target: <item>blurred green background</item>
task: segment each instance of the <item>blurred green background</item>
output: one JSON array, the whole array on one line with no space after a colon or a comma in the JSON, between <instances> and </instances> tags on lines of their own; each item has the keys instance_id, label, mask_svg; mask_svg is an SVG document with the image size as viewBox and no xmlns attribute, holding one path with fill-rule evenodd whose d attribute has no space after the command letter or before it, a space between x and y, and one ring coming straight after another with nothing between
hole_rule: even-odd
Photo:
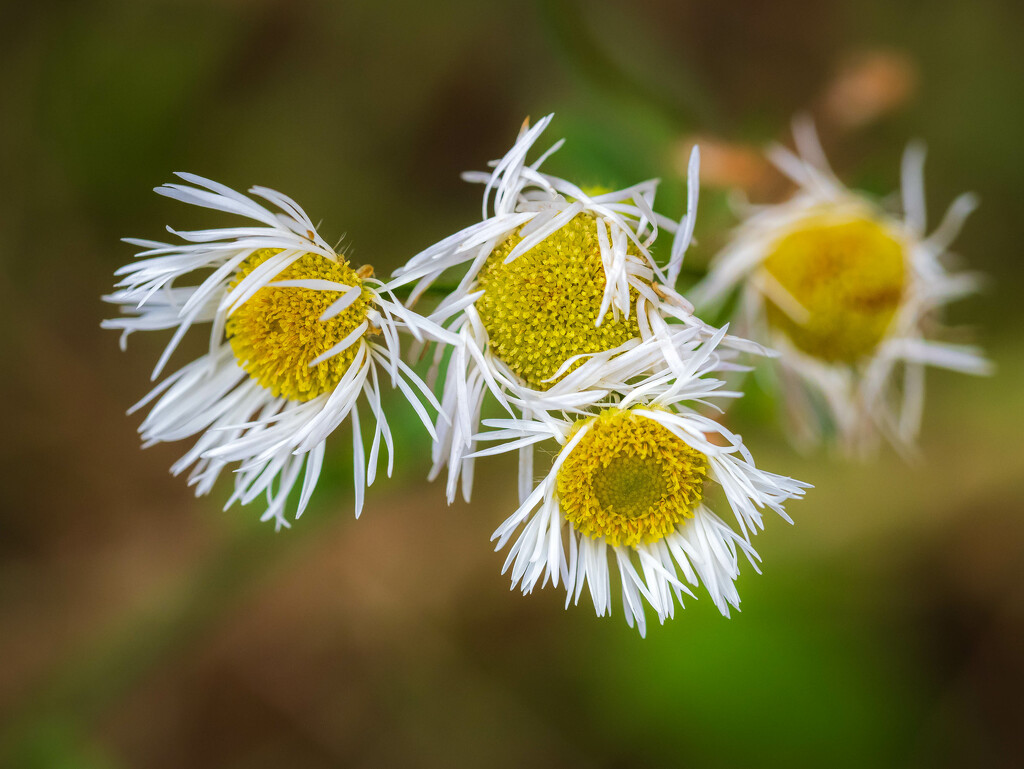
<instances>
[{"instance_id":1,"label":"blurred green background","mask_svg":"<svg viewBox=\"0 0 1024 769\"><path fill-rule=\"evenodd\" d=\"M1024 765L1024 527L1022 423L1021 183L1024 179L1023 6L1014 0L785 0L488 3L454 0L358 3L273 0L6 2L0 90L0 166L4 173L0 289L3 422L0 530L0 767L119 767L556 766L1010 767ZM166 471L184 445L141 450L126 408L144 393L164 338L133 337L127 355L98 323L112 311L98 301L134 250L117 239L222 222L149 193L178 169L199 173L240 188L262 183L296 197L331 241L346 233L353 259L387 273L413 253L479 217L479 190L457 176L504 152L524 116L558 112L548 140L569 139L549 168L583 182L613 186L661 175L663 212L677 217L684 201L680 159L694 134L730 146L785 138L792 114L814 110L837 168L851 182L881 193L895 188L902 144L916 135L929 141L928 187L932 223L957 192L974 188L983 202L956 245L966 264L992 276L986 295L958 306L953 317L992 352L1000 373L987 381L932 371L920 463L905 465L889 453L861 466L793 452L756 401L732 417L764 467L815 483L806 501L790 506L796 527L772 519L757 543L766 573L742 575L743 612L726 621L701 599L641 641L617 615L599 621L588 604L565 613L559 593L510 594L488 535L515 506L514 468L498 459L481 468L476 503L445 506L442 486L425 484L428 441L404 413L396 478L372 488L362 520L352 520L344 433L313 506L292 531L275 534L252 507L220 512L228 487L200 501ZM690 268L700 270L732 222L724 192L708 183ZM845 74L865 59L883 64L850 84Z\"/></svg>"}]
</instances>

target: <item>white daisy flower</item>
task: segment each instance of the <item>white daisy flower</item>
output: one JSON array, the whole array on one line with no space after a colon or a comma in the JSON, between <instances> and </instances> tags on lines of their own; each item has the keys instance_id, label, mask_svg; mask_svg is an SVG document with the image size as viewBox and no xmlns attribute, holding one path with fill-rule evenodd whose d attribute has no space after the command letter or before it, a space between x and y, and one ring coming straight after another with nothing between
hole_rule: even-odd
<instances>
[{"instance_id":1,"label":"white daisy flower","mask_svg":"<svg viewBox=\"0 0 1024 769\"><path fill-rule=\"evenodd\" d=\"M209 492L223 468L235 462L234 491L227 504L248 503L264 493L268 504L262 520L273 520L278 528L290 526L285 507L290 493L302 477L295 519L305 510L320 474L326 439L347 417L352 425L356 517L361 512L365 487L373 482L383 441L390 476L393 462L393 439L382 405L380 378L385 377L407 398L432 436L435 430L424 403L440 408L429 389L400 358L399 331L409 331L418 341L458 342L452 334L403 307L368 267L356 270L320 237L307 215L289 197L259 186L249 191L279 209L279 213L225 186L191 174L178 174L187 184L167 184L155 191L181 202L245 217L257 224L187 232L170 231L184 242L175 244L129 239L125 241L143 248L138 260L118 270L118 290L104 300L120 305L126 317L104 322L103 327L122 329L121 346L133 331L175 329L152 375L157 379L190 326L210 323L209 351L166 378L130 411L155 403L139 429L145 446L199 436L193 448L171 468L175 475L190 469L189 482L200 496ZM358 403L361 397L374 420L372 443L368 458L363 443ZM175 286L175 282L197 271L204 272L197 285Z\"/></svg>"},{"instance_id":2,"label":"white daisy flower","mask_svg":"<svg viewBox=\"0 0 1024 769\"><path fill-rule=\"evenodd\" d=\"M774 164L798 185L797 193L783 203L755 208L737 230L729 245L714 258L708 275L692 294L699 306L720 303L740 286L741 332L779 351L778 369L787 406L800 440L813 443L832 436L849 452L872 448L884 436L900 449L911 449L919 429L924 401L924 366L935 366L972 374L987 374L991 367L977 348L933 339L937 312L944 305L977 289L976 276L947 270L947 249L976 203L973 194L957 197L934 233L926 235L922 145L910 144L902 162L902 215L894 215L863 194L846 188L830 170L810 121L796 121L794 131L799 156L777 146L769 155Z\"/></svg>"},{"instance_id":3,"label":"white daisy flower","mask_svg":"<svg viewBox=\"0 0 1024 769\"><path fill-rule=\"evenodd\" d=\"M711 394L721 382L691 380L683 385L664 375L613 406L575 420L544 414L535 419L484 420L494 431L481 434L478 439L506 442L477 452L478 456L528 447L552 438L562 446L544 479L524 496L520 508L493 533L500 551L514 538L504 566L524 594L548 583L565 585L567 606L578 601L586 584L599 617L611 613L612 593L609 560L614 557L627 622L645 634L644 599L663 622L674 614L675 602L693 594L689 586L702 584L723 616L740 605L736 585L740 553L757 569L758 557L749 542L750 535L763 526L761 509L769 508L791 522L783 507L786 500L802 496L807 484L757 469L740 437L682 404ZM706 503L711 483L718 484L741 530L740 535L713 512Z\"/></svg>"},{"instance_id":4,"label":"white daisy flower","mask_svg":"<svg viewBox=\"0 0 1024 769\"><path fill-rule=\"evenodd\" d=\"M669 368L686 375L685 348L715 332L693 316L691 304L672 289L692 235L697 203L699 155L691 157L687 213L679 223L653 212L657 180L649 180L619 191L585 190L565 180L540 172L540 164L563 144L559 141L530 165L525 158L551 119L550 115L531 128L525 125L513 148L486 173L468 173L463 178L485 184L483 220L421 252L395 273L397 282L416 282L411 303L453 267L467 269L457 288L444 299L430 317L458 334L463 344L453 352L446 368L432 478L448 466L448 499L454 499L461 474L463 496L469 500L473 474L472 447L486 390L511 412L514 404L528 402L543 410L570 408L622 386L631 378ZM675 234L667 269L657 265L649 249L661 229ZM435 365L439 365L444 349L436 350Z\"/></svg>"}]
</instances>

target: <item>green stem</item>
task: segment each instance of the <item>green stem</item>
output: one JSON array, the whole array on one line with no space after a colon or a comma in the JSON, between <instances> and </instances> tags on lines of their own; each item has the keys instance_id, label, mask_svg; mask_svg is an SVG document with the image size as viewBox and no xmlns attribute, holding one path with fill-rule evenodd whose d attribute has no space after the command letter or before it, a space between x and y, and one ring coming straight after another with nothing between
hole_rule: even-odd
<instances>
[{"instance_id":1,"label":"green stem","mask_svg":"<svg viewBox=\"0 0 1024 769\"><path fill-rule=\"evenodd\" d=\"M698 125L705 128L713 127L720 122L713 106L702 89L692 85L687 89L685 101L678 100L627 71L607 52L587 25L587 16L578 0L536 0L540 19L570 64L588 81L617 100L631 106L641 106L654 111L677 131L691 130ZM695 80L685 72L690 83Z\"/></svg>"}]
</instances>

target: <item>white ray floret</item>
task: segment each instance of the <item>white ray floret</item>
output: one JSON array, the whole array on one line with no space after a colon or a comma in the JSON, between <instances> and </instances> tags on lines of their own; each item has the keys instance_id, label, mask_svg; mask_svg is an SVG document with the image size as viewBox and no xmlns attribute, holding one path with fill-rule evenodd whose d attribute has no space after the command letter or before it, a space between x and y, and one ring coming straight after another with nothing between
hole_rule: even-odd
<instances>
[{"instance_id":1,"label":"white ray floret","mask_svg":"<svg viewBox=\"0 0 1024 769\"><path fill-rule=\"evenodd\" d=\"M393 438L382 403L381 379L402 392L432 436L435 428L426 407L440 407L428 388L401 358L399 332L408 332L421 342L457 343L458 339L435 323L405 308L382 282L360 272L361 287L318 279L275 280L281 273L305 255L313 254L335 263L345 262L320 236L306 214L293 200L268 188L252 187L250 197L193 174L178 174L185 183L160 186L156 192L185 203L245 217L256 224L228 228L181 232L167 229L183 241L175 244L132 239L126 241L143 248L136 261L118 270L117 291L103 299L120 306L125 316L103 322L104 327L122 330L121 346L134 331L170 330L174 333L152 373L156 380L190 327L210 323L208 352L166 377L132 411L153 404L139 429L145 445L197 437L194 445L171 469L175 475L188 471L197 495L207 494L224 468L234 464L234 491L227 504L246 504L264 494L267 506L262 518L282 527L290 526L286 506L289 495L298 485L300 495L293 515L297 519L306 508L322 469L326 438L348 418L353 428L355 515L361 512L366 485L373 484L383 444L389 476L393 465ZM274 394L246 372L224 335L230 316L267 288L329 292L330 305L321 317L307 319L311 326L331 320L361 297L367 298L366 318L353 332L307 364L311 367L355 348L351 362L333 388L304 401ZM360 399L373 420L370 452L365 452L360 420ZM254 253L267 250L275 252L239 280L239 270ZM203 278L197 285L175 286L175 282L201 270Z\"/></svg>"},{"instance_id":2,"label":"white ray floret","mask_svg":"<svg viewBox=\"0 0 1024 769\"><path fill-rule=\"evenodd\" d=\"M450 503L460 490L467 503L470 499L474 474L476 435L486 394L490 392L508 413L538 414L547 411L579 413L605 398L631 391L644 381L676 382L681 391L694 393L694 400L705 397L737 397L739 393L721 390L723 381L701 378L713 372L744 371L748 368L735 362L739 350L771 355L766 349L708 327L686 311L679 311L680 324L670 324L658 316L659 331L644 339L633 340L611 350L586 357L585 362L543 393L524 386L507 365L487 348L487 334L472 308L467 308L467 322L459 331L461 344L454 348L446 368L432 459L431 481L447 468L447 497ZM570 357L559 373L576 361ZM675 310L668 306L662 312L671 313Z\"/></svg>"},{"instance_id":3,"label":"white ray floret","mask_svg":"<svg viewBox=\"0 0 1024 769\"><path fill-rule=\"evenodd\" d=\"M933 340L941 307L978 289L977 275L950 271L949 247L978 201L971 193L956 198L935 230L927 235L923 167L925 153L922 144L910 143L902 159L901 212L893 213L866 196L843 185L830 168L810 120L800 118L793 124L797 154L776 146L768 154L773 163L798 186L794 195L780 204L751 207L726 248L715 257L707 276L691 294L697 306L709 309L721 305L737 288L740 292L738 331L781 352L775 360L781 388L799 440L813 445L831 434L845 450L856 453L874 448L882 437L901 450L911 451L919 431L924 402L924 370L927 365L975 375L991 373L991 366L978 347ZM853 362L825 360L798 348L785 333L768 322L766 306L773 303L799 325L806 320L807 310L762 267L782 239L822 216L839 221L872 221L903 249L906 286L884 335L871 354Z\"/></svg>"}]
</instances>

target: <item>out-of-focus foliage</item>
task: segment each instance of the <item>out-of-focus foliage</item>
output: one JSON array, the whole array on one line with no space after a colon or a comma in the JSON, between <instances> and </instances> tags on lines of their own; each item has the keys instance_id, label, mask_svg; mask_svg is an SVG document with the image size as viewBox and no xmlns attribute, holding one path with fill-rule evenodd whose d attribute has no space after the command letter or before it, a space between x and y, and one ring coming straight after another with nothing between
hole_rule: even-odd
<instances>
[{"instance_id":1,"label":"out-of-focus foliage","mask_svg":"<svg viewBox=\"0 0 1024 769\"><path fill-rule=\"evenodd\" d=\"M0 72L0 165L4 170L0 353L5 408L0 526L0 765L24 767L519 766L1015 766L1021 762L1024 453L1020 449L1021 336L1019 203L1024 171L1021 29L1024 9L1011 0L859 1L565 3L385 2L99 0L79 3L23 3L5 8L4 66ZM586 184L622 185L661 175L661 210L678 216L684 199L680 159L694 137L753 144L784 137L794 111L827 108L837 74L858 54L887 50L909 67L903 95L866 123L825 134L838 170L850 183L883 193L895 187L901 147L913 135L929 141L928 192L936 211L966 186L983 200L956 247L967 265L993 276L988 294L959 306L954 320L974 322L1001 370L991 381L933 373L920 463L907 465L888 455L862 466L794 453L778 433L771 409L755 391L730 418L768 469L812 481L817 488L791 510L795 528L774 520L758 543L766 574L741 576L744 612L726 621L700 600L642 641L618 619L598 621L587 604L564 613L557 592L545 591L526 599L510 592L487 538L515 503L514 473L502 459L483 465L476 503L445 508L442 489L425 484L427 442L411 421L403 428L396 478L373 489L361 521L352 521L343 439L315 504L291 532L276 534L246 508L218 511L226 494L198 501L165 472L180 447L140 450L126 407L144 393L163 339L132 338L128 356L98 326L113 270L132 254L120 236L155 237L180 211L148 191L178 170L192 170L241 188L257 182L289 193L379 274L479 216L479 191L457 177L504 151L524 116L557 111L557 132L569 140L549 168ZM732 223L724 192L710 185L703 194L691 269L699 271ZM184 227L218 223L198 215Z\"/></svg>"}]
</instances>

